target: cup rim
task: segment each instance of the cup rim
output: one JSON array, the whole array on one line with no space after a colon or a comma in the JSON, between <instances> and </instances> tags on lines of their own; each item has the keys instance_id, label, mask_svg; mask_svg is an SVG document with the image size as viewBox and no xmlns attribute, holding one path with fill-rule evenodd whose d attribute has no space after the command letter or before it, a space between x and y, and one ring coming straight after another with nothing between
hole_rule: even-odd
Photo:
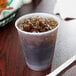
<instances>
[{"instance_id":1,"label":"cup rim","mask_svg":"<svg viewBox=\"0 0 76 76\"><path fill-rule=\"evenodd\" d=\"M53 32L59 27L60 23L60 18L53 14L45 13L30 13L32 14L27 14L20 17L16 20L15 25L15 26L18 31L27 35L34 35L38 36L41 35L45 35ZM43 16L44 18L44 16L48 17L52 17L54 19L58 22L58 24L54 29L44 32L35 33L34 31L34 33L28 32L22 30L17 26L19 22L23 19L24 21L25 18L29 18L33 16Z\"/></svg>"}]
</instances>

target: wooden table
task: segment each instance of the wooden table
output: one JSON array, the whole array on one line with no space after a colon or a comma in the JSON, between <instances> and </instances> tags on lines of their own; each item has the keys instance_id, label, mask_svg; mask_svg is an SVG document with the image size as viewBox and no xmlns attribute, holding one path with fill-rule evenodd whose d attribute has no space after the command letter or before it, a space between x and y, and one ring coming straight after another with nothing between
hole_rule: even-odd
<instances>
[{"instance_id":1,"label":"wooden table","mask_svg":"<svg viewBox=\"0 0 76 76\"><path fill-rule=\"evenodd\" d=\"M51 1L49 0L43 0L41 1L37 0L38 1L34 0L34 1L36 1L30 4L24 5L23 5L21 9L18 12L16 16L13 21L9 23L5 26L1 28L0 29L0 76L44 76L49 73L51 72L63 63L74 55L76 54L76 21L70 21L66 22L62 20L61 22L62 22L60 27L58 31L57 40L56 44L55 51L53 59L52 66L50 66L47 70L41 71L36 71L30 70L27 66L25 61L23 52L21 47L20 42L17 31L15 28L15 22L17 18L25 14L33 12L45 12L52 13L54 6L53 8L51 7L55 4L51 4ZM74 63L58 75L59 76L76 76L76 62Z\"/></svg>"}]
</instances>

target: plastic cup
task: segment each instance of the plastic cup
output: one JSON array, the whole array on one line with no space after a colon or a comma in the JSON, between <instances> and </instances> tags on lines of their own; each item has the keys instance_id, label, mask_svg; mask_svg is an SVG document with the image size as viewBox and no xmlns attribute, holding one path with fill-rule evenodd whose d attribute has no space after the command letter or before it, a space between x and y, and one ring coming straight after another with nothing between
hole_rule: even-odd
<instances>
[{"instance_id":1,"label":"plastic cup","mask_svg":"<svg viewBox=\"0 0 76 76\"><path fill-rule=\"evenodd\" d=\"M55 15L50 14L46 13L31 13L33 14L28 14L21 17L16 21L15 26L18 31L19 36L23 50L27 66L31 69L34 70L38 71L47 69L48 68L51 66L52 60L53 58L55 45L57 33L58 28L60 24L60 19ZM23 31L20 29L19 29L17 25L19 25L17 24L21 22L19 21L23 21L26 17L26 19L34 16L40 16L45 18L48 17L54 18L58 23L58 26L55 28L51 30L46 32L36 33L32 33Z\"/></svg>"}]
</instances>

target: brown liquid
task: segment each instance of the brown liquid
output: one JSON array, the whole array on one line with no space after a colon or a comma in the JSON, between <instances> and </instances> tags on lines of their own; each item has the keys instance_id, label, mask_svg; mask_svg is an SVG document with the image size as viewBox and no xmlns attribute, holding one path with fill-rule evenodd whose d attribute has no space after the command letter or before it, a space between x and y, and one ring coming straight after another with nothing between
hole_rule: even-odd
<instances>
[{"instance_id":1,"label":"brown liquid","mask_svg":"<svg viewBox=\"0 0 76 76\"><path fill-rule=\"evenodd\" d=\"M53 29L58 25L57 21L56 21L52 18L43 18L39 16L35 16L37 17L32 17L24 20L19 23L18 26L21 30L28 32L37 32L35 33L41 32L45 32Z\"/></svg>"}]
</instances>

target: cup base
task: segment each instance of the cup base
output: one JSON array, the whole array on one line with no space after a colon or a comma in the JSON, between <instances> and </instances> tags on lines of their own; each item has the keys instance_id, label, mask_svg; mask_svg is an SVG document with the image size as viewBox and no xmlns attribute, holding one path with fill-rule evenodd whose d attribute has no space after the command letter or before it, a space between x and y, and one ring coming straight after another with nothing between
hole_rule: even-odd
<instances>
[{"instance_id":1,"label":"cup base","mask_svg":"<svg viewBox=\"0 0 76 76\"><path fill-rule=\"evenodd\" d=\"M27 65L31 70L40 71L48 69L50 66L51 68L51 64L47 64L42 66L43 65L39 66L32 65L27 62L26 63Z\"/></svg>"}]
</instances>

